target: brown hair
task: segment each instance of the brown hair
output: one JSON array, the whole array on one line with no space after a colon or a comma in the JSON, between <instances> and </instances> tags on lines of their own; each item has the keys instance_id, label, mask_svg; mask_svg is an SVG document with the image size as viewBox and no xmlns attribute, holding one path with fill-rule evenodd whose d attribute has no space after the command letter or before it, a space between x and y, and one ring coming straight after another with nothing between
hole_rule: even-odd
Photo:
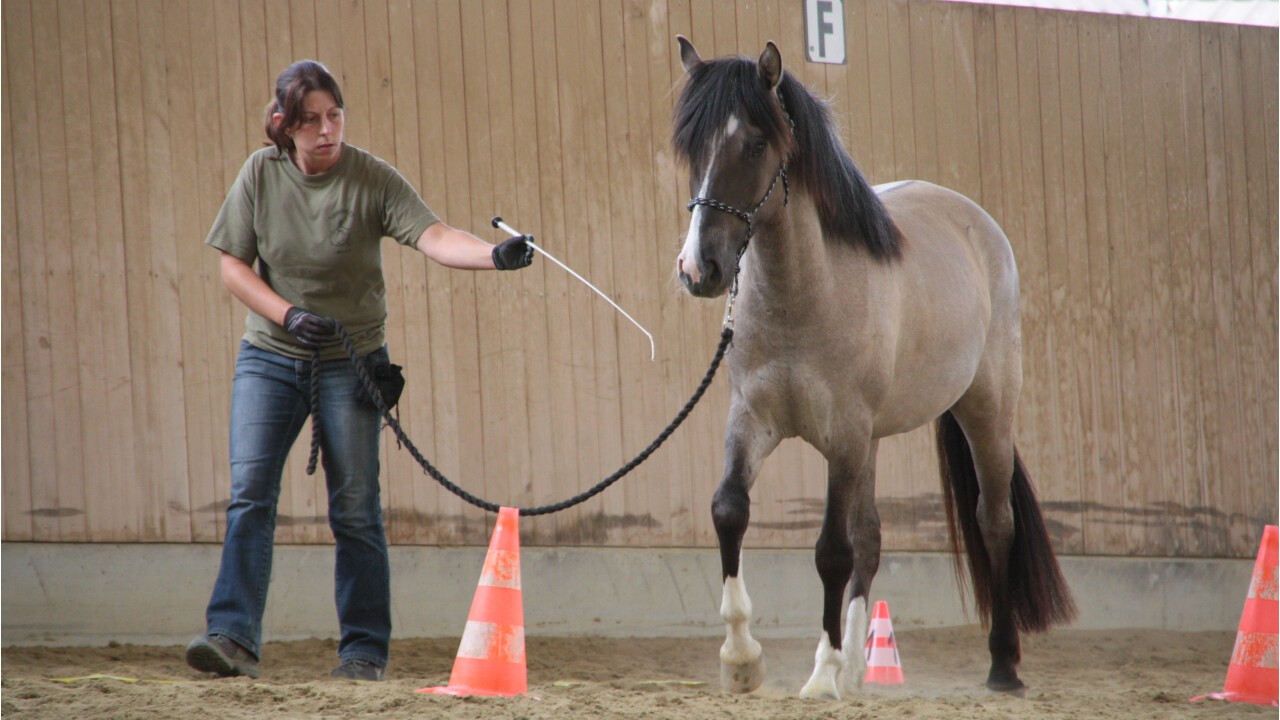
<instances>
[{"instance_id":1,"label":"brown hair","mask_svg":"<svg viewBox=\"0 0 1280 720\"><path fill-rule=\"evenodd\" d=\"M344 108L344 100L337 81L325 66L315 60L304 60L293 63L276 77L275 96L267 105L265 111L265 131L269 141L285 154L295 149L294 143L286 131L301 125L305 98L311 91L322 90L330 94L339 108ZM276 112L283 114L283 120L277 127L272 117Z\"/></svg>"}]
</instances>

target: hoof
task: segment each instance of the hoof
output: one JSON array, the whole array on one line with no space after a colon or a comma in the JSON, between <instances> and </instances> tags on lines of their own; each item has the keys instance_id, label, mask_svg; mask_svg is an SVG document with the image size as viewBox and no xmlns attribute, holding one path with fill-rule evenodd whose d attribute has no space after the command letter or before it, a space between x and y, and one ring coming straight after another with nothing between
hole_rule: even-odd
<instances>
[{"instance_id":1,"label":"hoof","mask_svg":"<svg viewBox=\"0 0 1280 720\"><path fill-rule=\"evenodd\" d=\"M738 664L721 663L721 685L727 691L740 694L749 693L759 688L763 683L765 676L765 665L763 655L752 661Z\"/></svg>"},{"instance_id":2,"label":"hoof","mask_svg":"<svg viewBox=\"0 0 1280 720\"><path fill-rule=\"evenodd\" d=\"M800 698L833 701L839 701L841 696L836 684L831 682L829 678L824 678L820 679L815 677L811 679L800 691Z\"/></svg>"},{"instance_id":3,"label":"hoof","mask_svg":"<svg viewBox=\"0 0 1280 720\"><path fill-rule=\"evenodd\" d=\"M1008 694L1018 697L1025 697L1025 685L1015 674L1007 675L1002 675L992 672L989 676L985 686L992 692L996 692Z\"/></svg>"}]
</instances>

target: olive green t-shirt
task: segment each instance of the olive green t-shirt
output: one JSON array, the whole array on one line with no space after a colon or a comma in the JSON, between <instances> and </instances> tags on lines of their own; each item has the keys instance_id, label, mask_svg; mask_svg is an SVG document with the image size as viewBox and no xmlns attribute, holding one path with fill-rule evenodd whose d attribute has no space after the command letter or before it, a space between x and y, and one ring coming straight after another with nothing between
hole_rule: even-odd
<instances>
[{"instance_id":1,"label":"olive green t-shirt","mask_svg":"<svg viewBox=\"0 0 1280 720\"><path fill-rule=\"evenodd\" d=\"M267 284L292 305L339 320L352 337L362 355L385 344L386 298L380 243L387 236L413 248L423 231L438 219L413 188L392 166L362 149L344 144L337 165L323 174L305 175L273 146L259 150L248 158L231 188L205 242L252 265ZM256 347L297 359L309 359L312 354L281 326L249 310L244 339ZM320 348L322 360L347 357L341 341L336 338Z\"/></svg>"}]
</instances>

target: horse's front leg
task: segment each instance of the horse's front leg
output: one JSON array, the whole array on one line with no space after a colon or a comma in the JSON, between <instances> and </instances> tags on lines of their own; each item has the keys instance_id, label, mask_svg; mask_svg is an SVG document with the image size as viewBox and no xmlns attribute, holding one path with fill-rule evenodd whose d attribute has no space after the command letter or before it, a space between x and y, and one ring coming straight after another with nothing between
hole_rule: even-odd
<instances>
[{"instance_id":1,"label":"horse's front leg","mask_svg":"<svg viewBox=\"0 0 1280 720\"><path fill-rule=\"evenodd\" d=\"M808 682L803 686L800 695L807 698L840 699L840 687L842 676L850 665L847 653L862 654L861 644L846 646L851 639L864 637L865 627L855 629L847 636L841 633L842 614L845 608L845 594L854 570L854 547L850 537L851 512L874 480L865 470L868 459L874 464L874 444L865 442L860 448L837 455L828 453L828 482L826 510L815 553L815 561L824 589L823 630L815 656L815 668ZM853 623L864 623L855 610L862 607L865 618L865 594L869 583L868 579L860 589L862 598L855 597L851 619ZM857 679L846 678L846 683L851 682L856 688ZM859 665L856 661L852 664L855 671Z\"/></svg>"},{"instance_id":2,"label":"horse's front leg","mask_svg":"<svg viewBox=\"0 0 1280 720\"><path fill-rule=\"evenodd\" d=\"M752 607L741 573L741 555L742 543L749 521L749 492L763 460L777 445L780 439L778 434L756 422L744 408L736 403L731 407L726 440L726 459L724 476L713 498L712 515L719 542L722 565L723 595L720 613L726 625L726 639L720 651L722 685L727 690L739 693L752 692L764 682L765 668L760 645L751 635L750 626Z\"/></svg>"},{"instance_id":3,"label":"horse's front leg","mask_svg":"<svg viewBox=\"0 0 1280 720\"><path fill-rule=\"evenodd\" d=\"M851 598L847 608L843 644L846 655L842 684L847 691L859 690L868 667L864 649L867 640L868 618L867 606L870 588L878 569L881 550L881 527L875 500L875 474L878 440L873 440L863 464L863 470L851 489L854 495L849 522L849 531L853 546L853 571L848 594Z\"/></svg>"}]
</instances>

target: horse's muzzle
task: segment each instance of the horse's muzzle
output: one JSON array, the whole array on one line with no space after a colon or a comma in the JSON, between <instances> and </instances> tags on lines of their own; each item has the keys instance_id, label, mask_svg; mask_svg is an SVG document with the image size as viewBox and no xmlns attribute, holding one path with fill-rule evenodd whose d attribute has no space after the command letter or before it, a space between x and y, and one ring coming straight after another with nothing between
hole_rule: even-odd
<instances>
[{"instance_id":1,"label":"horse's muzzle","mask_svg":"<svg viewBox=\"0 0 1280 720\"><path fill-rule=\"evenodd\" d=\"M725 275L718 264L713 261L708 261L696 281L682 266L678 266L678 277L687 291L695 297L710 298L718 297L726 292L728 285Z\"/></svg>"}]
</instances>

